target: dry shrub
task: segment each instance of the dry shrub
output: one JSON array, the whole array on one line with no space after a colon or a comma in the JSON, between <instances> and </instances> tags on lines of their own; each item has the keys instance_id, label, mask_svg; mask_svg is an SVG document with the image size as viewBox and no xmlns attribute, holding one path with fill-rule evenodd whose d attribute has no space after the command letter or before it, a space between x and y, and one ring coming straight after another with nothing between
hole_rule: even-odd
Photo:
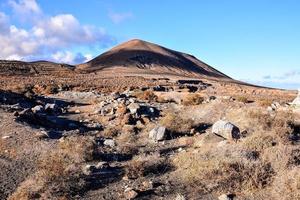
<instances>
[{"instance_id":1,"label":"dry shrub","mask_svg":"<svg viewBox=\"0 0 300 200\"><path fill-rule=\"evenodd\" d=\"M179 114L174 112L167 112L164 117L161 118L160 123L161 125L166 127L171 133L185 134L189 134L191 129L193 128L194 122L193 120L184 118Z\"/></svg>"},{"instance_id":2,"label":"dry shrub","mask_svg":"<svg viewBox=\"0 0 300 200\"><path fill-rule=\"evenodd\" d=\"M164 158L161 158L157 155L153 155L149 156L139 156L135 157L129 162L127 168L126 166L125 174L128 178L133 179L137 179L137 178L146 176L151 175L155 175L162 174L172 169L172 165Z\"/></svg>"},{"instance_id":3,"label":"dry shrub","mask_svg":"<svg viewBox=\"0 0 300 200\"><path fill-rule=\"evenodd\" d=\"M267 112L262 110L251 110L248 112L248 116L263 130L261 131L267 131L272 133L276 133L274 134L281 139L281 142L286 143L289 141L290 136L293 132L294 119L293 114L291 111L278 111L274 114L276 115L271 115Z\"/></svg>"},{"instance_id":4,"label":"dry shrub","mask_svg":"<svg viewBox=\"0 0 300 200\"><path fill-rule=\"evenodd\" d=\"M67 138L60 142L57 148L45 155L41 157L38 163L38 169L36 173L29 179L21 184L21 185L11 197L10 199L30 199L32 195L44 197L44 199L71 196L78 194L86 185L86 183L83 177L82 171L80 166L84 162L89 160L93 157L94 147L94 143L91 139L82 137L71 137Z\"/></svg>"},{"instance_id":5,"label":"dry shrub","mask_svg":"<svg viewBox=\"0 0 300 200\"><path fill-rule=\"evenodd\" d=\"M244 103L248 103L249 101L247 97L243 96L239 96L235 99L237 99L237 101Z\"/></svg>"},{"instance_id":6,"label":"dry shrub","mask_svg":"<svg viewBox=\"0 0 300 200\"><path fill-rule=\"evenodd\" d=\"M32 92L32 91L34 87L32 84L26 84L24 85L16 85L12 90L17 93L21 94L25 94L27 92Z\"/></svg>"},{"instance_id":7,"label":"dry shrub","mask_svg":"<svg viewBox=\"0 0 300 200\"><path fill-rule=\"evenodd\" d=\"M148 101L157 101L157 97L158 99L157 95L155 95L153 91L148 90L146 91L142 91L136 92L132 95L134 96L141 100Z\"/></svg>"},{"instance_id":8,"label":"dry shrub","mask_svg":"<svg viewBox=\"0 0 300 200\"><path fill-rule=\"evenodd\" d=\"M118 127L112 126L114 127L108 127L104 129L101 135L105 137L110 138L118 136L120 133L120 129Z\"/></svg>"},{"instance_id":9,"label":"dry shrub","mask_svg":"<svg viewBox=\"0 0 300 200\"><path fill-rule=\"evenodd\" d=\"M296 200L300 199L300 168L298 167L292 168L294 169L283 171L279 176L278 175L274 181L272 189L270 195L273 199L290 200Z\"/></svg>"},{"instance_id":10,"label":"dry shrub","mask_svg":"<svg viewBox=\"0 0 300 200\"><path fill-rule=\"evenodd\" d=\"M261 151L265 149L273 146L276 145L276 140L272 135L266 134L254 134L254 135L247 137L244 142L244 145L247 149L257 151Z\"/></svg>"},{"instance_id":11,"label":"dry shrub","mask_svg":"<svg viewBox=\"0 0 300 200\"><path fill-rule=\"evenodd\" d=\"M185 106L198 105L203 103L204 99L204 97L203 97L199 94L190 94L188 95L184 98L182 100L182 104Z\"/></svg>"},{"instance_id":12,"label":"dry shrub","mask_svg":"<svg viewBox=\"0 0 300 200\"><path fill-rule=\"evenodd\" d=\"M261 99L258 101L258 105L263 106L261 107L266 107L271 106L271 105L273 102L273 100L271 99Z\"/></svg>"},{"instance_id":13,"label":"dry shrub","mask_svg":"<svg viewBox=\"0 0 300 200\"><path fill-rule=\"evenodd\" d=\"M278 172L300 165L300 152L298 148L294 146L290 145L286 145L280 144L280 145L265 149L261 156L264 161L269 162L271 163L276 172L280 173Z\"/></svg>"},{"instance_id":14,"label":"dry shrub","mask_svg":"<svg viewBox=\"0 0 300 200\"><path fill-rule=\"evenodd\" d=\"M233 152L229 152L222 148L220 149L211 148L211 149L196 153L184 152L179 154L174 158L173 163L178 168L178 173L184 184L188 184L203 185L203 190L210 192L218 192L225 193L234 191L237 192L252 192L266 187L271 183L274 172L270 163L265 162L249 160L245 158L237 156Z\"/></svg>"},{"instance_id":15,"label":"dry shrub","mask_svg":"<svg viewBox=\"0 0 300 200\"><path fill-rule=\"evenodd\" d=\"M9 146L7 142L5 140L1 139L0 140L0 156L9 157L9 158L14 159L17 157L17 151L15 147L13 146Z\"/></svg>"},{"instance_id":16,"label":"dry shrub","mask_svg":"<svg viewBox=\"0 0 300 200\"><path fill-rule=\"evenodd\" d=\"M43 93L46 94L54 94L58 93L59 89L58 85L54 84L50 84L52 85L47 85L44 90Z\"/></svg>"}]
</instances>

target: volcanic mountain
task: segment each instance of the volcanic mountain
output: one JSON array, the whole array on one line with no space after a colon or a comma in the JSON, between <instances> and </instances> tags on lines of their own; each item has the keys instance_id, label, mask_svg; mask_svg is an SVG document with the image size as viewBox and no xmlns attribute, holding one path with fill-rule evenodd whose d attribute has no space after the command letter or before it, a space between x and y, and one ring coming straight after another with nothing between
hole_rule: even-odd
<instances>
[{"instance_id":1,"label":"volcanic mountain","mask_svg":"<svg viewBox=\"0 0 300 200\"><path fill-rule=\"evenodd\" d=\"M145 41L134 39L119 45L106 52L86 63L77 66L75 71L84 72L93 72L101 70L104 71L111 71L114 73L132 73L155 74L171 74L184 76L203 77L209 77L230 79L231 78L215 69L207 64L188 54L179 52Z\"/></svg>"}]
</instances>

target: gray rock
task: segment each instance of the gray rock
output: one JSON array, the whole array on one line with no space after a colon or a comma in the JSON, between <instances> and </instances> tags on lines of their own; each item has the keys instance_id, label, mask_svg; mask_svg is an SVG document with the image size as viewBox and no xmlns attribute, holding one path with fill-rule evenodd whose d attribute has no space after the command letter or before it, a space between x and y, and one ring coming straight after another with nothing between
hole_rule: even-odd
<instances>
[{"instance_id":1,"label":"gray rock","mask_svg":"<svg viewBox=\"0 0 300 200\"><path fill-rule=\"evenodd\" d=\"M114 140L112 139L105 139L103 143L105 146L108 146L112 148L116 146L116 144Z\"/></svg>"},{"instance_id":2,"label":"gray rock","mask_svg":"<svg viewBox=\"0 0 300 200\"><path fill-rule=\"evenodd\" d=\"M127 109L128 107L129 110L131 114L136 114L140 108L140 105L136 103L130 103L132 104L128 105Z\"/></svg>"},{"instance_id":3,"label":"gray rock","mask_svg":"<svg viewBox=\"0 0 300 200\"><path fill-rule=\"evenodd\" d=\"M39 113L44 111L44 109L42 105L38 105L32 108L31 109L32 112L35 113Z\"/></svg>"},{"instance_id":4,"label":"gray rock","mask_svg":"<svg viewBox=\"0 0 300 200\"><path fill-rule=\"evenodd\" d=\"M219 200L234 200L235 199L235 195L231 194L223 194L219 196L218 199Z\"/></svg>"},{"instance_id":5,"label":"gray rock","mask_svg":"<svg viewBox=\"0 0 300 200\"><path fill-rule=\"evenodd\" d=\"M107 162L101 162L97 163L96 167L95 165L96 169L100 170L98 169L104 169L109 168L109 163Z\"/></svg>"},{"instance_id":6,"label":"gray rock","mask_svg":"<svg viewBox=\"0 0 300 200\"><path fill-rule=\"evenodd\" d=\"M125 199L130 200L135 199L138 195L138 194L134 189L130 188L126 188L124 192Z\"/></svg>"},{"instance_id":7,"label":"gray rock","mask_svg":"<svg viewBox=\"0 0 300 200\"><path fill-rule=\"evenodd\" d=\"M165 139L167 135L166 134L166 127L162 126L158 126L160 127L157 127L153 129L149 132L149 138L155 141L161 141Z\"/></svg>"},{"instance_id":8,"label":"gray rock","mask_svg":"<svg viewBox=\"0 0 300 200\"><path fill-rule=\"evenodd\" d=\"M96 169L97 168L93 165L88 164L84 166L82 170L85 175L91 175Z\"/></svg>"},{"instance_id":9,"label":"gray rock","mask_svg":"<svg viewBox=\"0 0 300 200\"><path fill-rule=\"evenodd\" d=\"M240 132L239 128L230 122L221 120L219 120L213 125L212 129L212 133L216 134L223 137L223 138L228 139L239 139L240 137Z\"/></svg>"},{"instance_id":10,"label":"gray rock","mask_svg":"<svg viewBox=\"0 0 300 200\"><path fill-rule=\"evenodd\" d=\"M299 107L300 107L300 88L298 91L298 95L294 100L292 103L292 105Z\"/></svg>"},{"instance_id":11,"label":"gray rock","mask_svg":"<svg viewBox=\"0 0 300 200\"><path fill-rule=\"evenodd\" d=\"M58 106L55 104L51 104L47 103L44 108L45 110L49 112L49 111L52 112L56 112L58 110Z\"/></svg>"}]
</instances>

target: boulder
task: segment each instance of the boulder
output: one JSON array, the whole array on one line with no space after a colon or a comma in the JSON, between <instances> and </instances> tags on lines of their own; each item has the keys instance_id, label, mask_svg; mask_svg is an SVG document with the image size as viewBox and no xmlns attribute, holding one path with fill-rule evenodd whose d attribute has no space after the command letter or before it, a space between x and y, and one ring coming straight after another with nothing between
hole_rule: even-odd
<instances>
[{"instance_id":1,"label":"boulder","mask_svg":"<svg viewBox=\"0 0 300 200\"><path fill-rule=\"evenodd\" d=\"M300 107L300 88L298 91L298 95L294 100L292 103L292 105L299 107L298 106Z\"/></svg>"},{"instance_id":2,"label":"boulder","mask_svg":"<svg viewBox=\"0 0 300 200\"><path fill-rule=\"evenodd\" d=\"M213 124L212 129L212 133L216 134L226 139L239 139L240 137L240 132L239 128L230 122L222 120L220 120Z\"/></svg>"},{"instance_id":3,"label":"boulder","mask_svg":"<svg viewBox=\"0 0 300 200\"><path fill-rule=\"evenodd\" d=\"M149 132L149 138L155 141L161 141L165 139L167 135L166 132L166 127L162 126L159 126L153 129Z\"/></svg>"}]
</instances>

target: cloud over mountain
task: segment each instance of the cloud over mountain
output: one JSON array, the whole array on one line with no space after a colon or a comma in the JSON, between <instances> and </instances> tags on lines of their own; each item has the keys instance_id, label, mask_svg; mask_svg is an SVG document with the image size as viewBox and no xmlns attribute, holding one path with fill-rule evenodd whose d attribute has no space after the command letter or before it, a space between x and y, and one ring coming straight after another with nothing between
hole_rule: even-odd
<instances>
[{"instance_id":1,"label":"cloud over mountain","mask_svg":"<svg viewBox=\"0 0 300 200\"><path fill-rule=\"evenodd\" d=\"M81 23L76 17L71 14L60 14L53 16L49 16L43 12L36 1L37 0L9 0L8 4L12 9L18 20L22 21L27 18L35 19L29 23L28 21L29 28L18 27L18 26L10 23L10 16L0 11L0 47L3 51L0 51L0 59L18 59L27 60L33 57L36 58L47 58L48 55L61 55L54 58L61 58L54 61L67 61L70 63L74 63L79 60L75 59L80 54L69 51L66 53L64 49L68 49L84 46L104 47L113 44L115 40L113 36L109 35L102 27L98 27ZM79 61L83 61L86 59L83 59ZM69 58L74 58L73 60Z\"/></svg>"}]
</instances>

